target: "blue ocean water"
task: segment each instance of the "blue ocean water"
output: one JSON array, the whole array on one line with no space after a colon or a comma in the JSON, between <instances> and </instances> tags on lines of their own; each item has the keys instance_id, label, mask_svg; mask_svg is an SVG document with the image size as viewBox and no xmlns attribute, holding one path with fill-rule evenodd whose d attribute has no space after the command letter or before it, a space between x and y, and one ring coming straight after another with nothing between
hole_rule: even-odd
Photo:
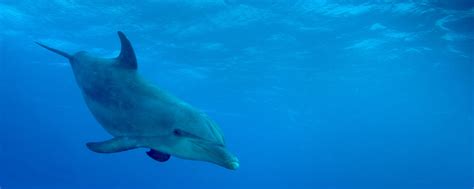
<instances>
[{"instance_id":1,"label":"blue ocean water","mask_svg":"<svg viewBox=\"0 0 474 189\"><path fill-rule=\"evenodd\" d=\"M443 1L439 0L402 1L302 0L295 1L193 0L95 1L89 0L0 0L0 189L35 188L319 188L473 188L473 106L474 2L470 0ZM97 122L86 107L67 60L34 44L36 40L71 53L84 50L102 57L116 57L120 47L116 31L123 31L133 43L138 60L138 70L144 78L205 112L217 122L223 130L228 148L238 156L241 167L233 171L205 162L184 160L173 157L165 163L158 163L145 155L146 148L111 154L100 154L89 151L85 146L86 142L107 140L111 137Z\"/></svg>"}]
</instances>

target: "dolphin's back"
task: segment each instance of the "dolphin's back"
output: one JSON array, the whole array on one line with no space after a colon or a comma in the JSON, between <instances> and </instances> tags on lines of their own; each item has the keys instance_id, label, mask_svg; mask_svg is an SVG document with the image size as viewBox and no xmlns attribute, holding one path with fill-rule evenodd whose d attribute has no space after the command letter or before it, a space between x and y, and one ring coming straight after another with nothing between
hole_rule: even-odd
<instances>
[{"instance_id":1,"label":"dolphin's back","mask_svg":"<svg viewBox=\"0 0 474 189\"><path fill-rule=\"evenodd\" d=\"M141 135L152 136L163 135L171 133L173 127L185 118L192 114L196 110L185 103L152 85L148 84L136 75L125 75L122 77L134 77L123 83L116 83L117 80L111 79L111 83L107 84L113 86L102 86L98 85L88 89L82 89L85 101L94 116L103 126L110 133L115 136L135 135Z\"/></svg>"}]
</instances>

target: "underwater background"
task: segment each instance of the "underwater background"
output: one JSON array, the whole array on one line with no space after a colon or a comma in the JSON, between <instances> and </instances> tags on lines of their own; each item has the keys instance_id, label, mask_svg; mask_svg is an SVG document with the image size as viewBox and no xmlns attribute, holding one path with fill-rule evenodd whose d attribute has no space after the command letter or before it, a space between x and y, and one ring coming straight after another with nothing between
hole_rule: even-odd
<instances>
[{"instance_id":1,"label":"underwater background","mask_svg":"<svg viewBox=\"0 0 474 189\"><path fill-rule=\"evenodd\" d=\"M474 0L369 1L325 0L271 1L267 0L188 0L99 1L84 0L0 0L0 189L35 188L311 188L472 188L474 181L472 172L473 158L473 106ZM184 160L173 157L167 162L159 163L148 157L143 149L111 154L100 154L88 151L85 142L106 140L111 137L95 120L86 107L67 60L36 45L34 40L71 53L85 50L98 56L115 57L121 49L116 31L124 31L134 46L141 75L156 85L209 114L222 128L229 150L239 156L241 167L233 171L205 162Z\"/></svg>"}]
</instances>

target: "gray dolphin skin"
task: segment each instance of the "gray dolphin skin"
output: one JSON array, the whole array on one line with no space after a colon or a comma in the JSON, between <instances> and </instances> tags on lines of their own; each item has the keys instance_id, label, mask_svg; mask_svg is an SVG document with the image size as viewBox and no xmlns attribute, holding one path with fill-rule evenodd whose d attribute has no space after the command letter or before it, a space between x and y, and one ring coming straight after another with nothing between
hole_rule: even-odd
<instances>
[{"instance_id":1,"label":"gray dolphin skin","mask_svg":"<svg viewBox=\"0 0 474 189\"><path fill-rule=\"evenodd\" d=\"M118 57L109 59L94 57L83 51L72 55L37 42L37 44L68 59L72 68L76 81L81 90L87 106L95 118L113 138L102 142L90 142L86 144L90 150L100 153L114 153L139 148L149 148L148 156L160 162L167 161L171 155L183 159L205 161L210 162L232 170L237 169L240 165L238 159L226 149L223 135L218 125L205 114L186 103L149 83L142 79L137 72L137 62L135 54L130 42L120 30L118 34L121 44L121 51Z\"/></svg>"}]
</instances>

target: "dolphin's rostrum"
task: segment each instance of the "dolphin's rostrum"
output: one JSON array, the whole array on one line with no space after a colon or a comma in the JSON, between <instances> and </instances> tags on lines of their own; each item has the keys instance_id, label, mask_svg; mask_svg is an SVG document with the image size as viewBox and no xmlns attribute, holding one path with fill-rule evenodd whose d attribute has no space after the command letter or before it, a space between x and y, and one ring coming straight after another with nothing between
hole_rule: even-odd
<instances>
[{"instance_id":1,"label":"dolphin's rostrum","mask_svg":"<svg viewBox=\"0 0 474 189\"><path fill-rule=\"evenodd\" d=\"M114 138L101 142L93 142L87 143L87 147L94 152L103 153L114 153L139 148L149 148L148 155L158 161L167 161L170 155L185 159L197 160L210 162L234 170L240 166L237 158L227 150L221 130L207 115L175 97L144 81L137 73L137 62L135 54L130 42L122 32L118 32L121 43L121 54L116 58L109 59L94 57L83 51L77 53L73 55L38 43L42 47L68 58L75 76L76 81L81 90L88 108L96 119Z\"/></svg>"}]
</instances>

